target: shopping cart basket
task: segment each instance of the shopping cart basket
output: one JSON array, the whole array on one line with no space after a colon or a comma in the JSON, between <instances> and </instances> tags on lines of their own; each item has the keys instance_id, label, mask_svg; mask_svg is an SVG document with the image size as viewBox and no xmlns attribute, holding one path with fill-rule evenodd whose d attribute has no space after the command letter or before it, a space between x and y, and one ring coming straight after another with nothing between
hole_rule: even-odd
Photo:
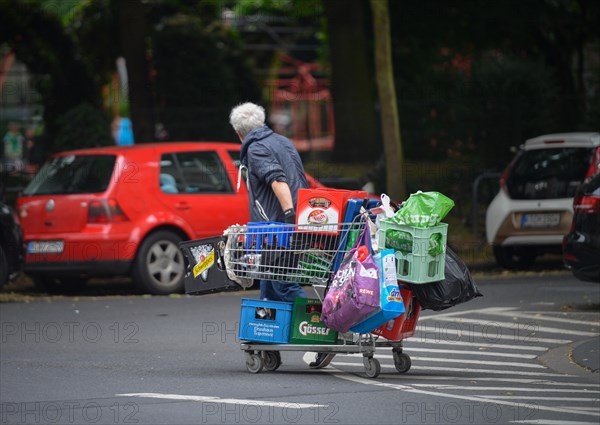
<instances>
[{"instance_id":1,"label":"shopping cart basket","mask_svg":"<svg viewBox=\"0 0 600 425\"><path fill-rule=\"evenodd\" d=\"M322 301L329 281L337 270L343 257L352 247L355 239L365 226L365 215L359 215L352 223L332 223L301 225L288 225L280 223L251 223L246 226L237 226L230 228L225 249L225 262L228 273L233 279L259 279L298 283L312 286L317 297ZM397 371L403 373L410 369L410 357L402 351L402 340L391 341L372 334L356 334L349 332L340 335L337 344L303 344L269 343L250 341L241 341L240 348L246 353L246 365L249 372L257 373L263 370L274 371L282 364L278 351L298 351L343 354L362 353L366 376L373 378L379 375L381 368L379 361L373 357L377 347L391 347ZM414 328L416 318L406 324ZM251 306L258 312L261 306ZM402 335L412 335L408 329ZM251 316L254 320L254 309ZM255 322L260 321L257 315Z\"/></svg>"}]
</instances>

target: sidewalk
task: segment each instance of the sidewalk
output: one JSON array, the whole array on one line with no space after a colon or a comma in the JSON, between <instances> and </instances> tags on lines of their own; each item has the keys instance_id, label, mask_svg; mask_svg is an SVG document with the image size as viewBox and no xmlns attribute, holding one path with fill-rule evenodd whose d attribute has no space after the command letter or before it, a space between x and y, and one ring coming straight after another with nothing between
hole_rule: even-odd
<instances>
[{"instance_id":1,"label":"sidewalk","mask_svg":"<svg viewBox=\"0 0 600 425\"><path fill-rule=\"evenodd\" d=\"M572 358L575 363L584 368L592 372L600 374L600 337L595 337L576 346L572 352Z\"/></svg>"}]
</instances>

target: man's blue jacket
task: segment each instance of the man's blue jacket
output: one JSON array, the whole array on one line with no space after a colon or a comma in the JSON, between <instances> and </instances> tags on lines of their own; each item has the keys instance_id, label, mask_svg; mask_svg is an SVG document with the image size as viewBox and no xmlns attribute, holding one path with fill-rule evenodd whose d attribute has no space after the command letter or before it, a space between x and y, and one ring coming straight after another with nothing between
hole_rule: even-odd
<instances>
[{"instance_id":1,"label":"man's blue jacket","mask_svg":"<svg viewBox=\"0 0 600 425\"><path fill-rule=\"evenodd\" d=\"M266 125L248 132L242 143L240 163L248 168L248 184L251 222L265 221L261 215L255 201L259 202L270 221L284 222L284 216L281 206L270 185L275 181L286 182L290 188L292 195L294 206L297 206L297 193L299 188L307 188L308 184L304 172L302 161L292 142L287 138L274 132Z\"/></svg>"}]
</instances>

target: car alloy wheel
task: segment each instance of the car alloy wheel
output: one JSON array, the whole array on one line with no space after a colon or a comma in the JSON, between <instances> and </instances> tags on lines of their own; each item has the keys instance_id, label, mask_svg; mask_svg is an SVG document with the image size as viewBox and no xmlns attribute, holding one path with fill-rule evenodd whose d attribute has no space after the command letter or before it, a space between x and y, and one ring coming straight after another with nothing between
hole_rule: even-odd
<instances>
[{"instance_id":1,"label":"car alloy wheel","mask_svg":"<svg viewBox=\"0 0 600 425\"><path fill-rule=\"evenodd\" d=\"M134 266L133 275L134 280L138 286L152 294L159 295L181 292L183 288L183 280L185 269L183 255L179 248L179 243L183 239L176 234L169 231L159 231L150 235L144 240L139 249Z\"/></svg>"}]
</instances>

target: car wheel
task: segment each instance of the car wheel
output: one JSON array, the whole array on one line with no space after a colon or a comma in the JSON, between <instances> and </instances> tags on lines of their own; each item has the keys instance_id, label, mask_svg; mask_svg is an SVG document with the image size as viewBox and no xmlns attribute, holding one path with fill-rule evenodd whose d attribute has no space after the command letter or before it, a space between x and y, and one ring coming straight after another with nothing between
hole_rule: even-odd
<instances>
[{"instance_id":1,"label":"car wheel","mask_svg":"<svg viewBox=\"0 0 600 425\"><path fill-rule=\"evenodd\" d=\"M179 248L179 244L183 239L176 234L168 231L159 231L152 234L145 239L140 246L133 268L133 280L139 287L148 292L155 295L164 295L183 291L183 279L185 270L183 254Z\"/></svg>"},{"instance_id":2,"label":"car wheel","mask_svg":"<svg viewBox=\"0 0 600 425\"><path fill-rule=\"evenodd\" d=\"M87 283L87 279L79 277L66 277L62 278L50 277L34 276L32 279L35 286L39 291L55 294L76 294L83 291Z\"/></svg>"},{"instance_id":3,"label":"car wheel","mask_svg":"<svg viewBox=\"0 0 600 425\"><path fill-rule=\"evenodd\" d=\"M511 270L527 269L535 263L536 257L535 249L524 247L515 247L507 246L509 247L494 246L493 249L497 264L504 268Z\"/></svg>"},{"instance_id":4,"label":"car wheel","mask_svg":"<svg viewBox=\"0 0 600 425\"><path fill-rule=\"evenodd\" d=\"M8 263L3 249L0 245L0 290L2 289L4 285L8 282Z\"/></svg>"}]
</instances>

